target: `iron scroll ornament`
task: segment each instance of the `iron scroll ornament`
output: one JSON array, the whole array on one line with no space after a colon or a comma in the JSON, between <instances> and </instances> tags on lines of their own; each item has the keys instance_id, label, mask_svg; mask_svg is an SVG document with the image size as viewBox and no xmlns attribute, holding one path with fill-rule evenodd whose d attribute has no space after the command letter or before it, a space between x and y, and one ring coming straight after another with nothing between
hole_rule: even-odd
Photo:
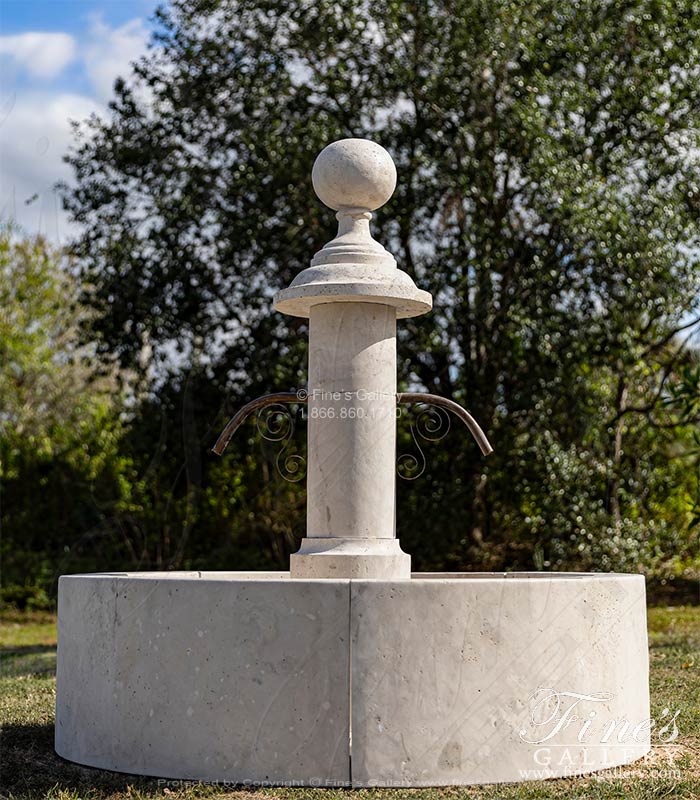
<instances>
[{"instance_id":1,"label":"iron scroll ornament","mask_svg":"<svg viewBox=\"0 0 700 800\"><path fill-rule=\"evenodd\" d=\"M284 392L265 395L255 399L242 407L225 426L212 449L215 454L222 455L234 434L251 414L277 405L276 415L288 415L287 425L283 433L278 418L270 420L269 414L265 419L266 432L261 429L258 417L258 429L265 438L275 441L284 441L285 445L278 456L278 468L282 477L293 482L301 480L304 474L301 456L288 456L283 460L284 468L280 467L279 461L284 455L293 431L290 413L278 408L287 404L308 404L308 394L304 389L297 392ZM468 411L452 400L428 393L406 392L396 394L397 404L425 404L453 414L467 426L484 456L491 454L493 449L484 432ZM398 463L399 476L408 480L414 480L421 475L425 468L425 459L412 426L412 435L420 453L422 461L410 454L400 455ZM416 425L419 436L428 441L435 441L444 437L449 429L449 415L424 419L422 430L419 421ZM293 466L287 463L290 457L294 459ZM273 436L265 435L272 430Z\"/></svg>"},{"instance_id":2,"label":"iron scroll ornament","mask_svg":"<svg viewBox=\"0 0 700 800\"><path fill-rule=\"evenodd\" d=\"M401 479L407 481L413 481L422 476L427 467L427 459L421 443L436 443L444 439L450 431L451 423L451 415L444 408L432 405L422 403L414 405L417 410L406 416L413 445L415 452L401 452L396 459L396 472Z\"/></svg>"},{"instance_id":3,"label":"iron scroll ornament","mask_svg":"<svg viewBox=\"0 0 700 800\"><path fill-rule=\"evenodd\" d=\"M259 397L243 406L228 422L218 438L212 450L215 454L221 456L235 433L250 415L269 406L297 403L306 404L307 396L302 392L283 392L264 395Z\"/></svg>"},{"instance_id":4,"label":"iron scroll ornament","mask_svg":"<svg viewBox=\"0 0 700 800\"><path fill-rule=\"evenodd\" d=\"M295 420L287 405L280 402L267 404L258 409L255 422L258 431L265 440L282 445L275 459L276 468L280 476L288 482L293 483L301 481L306 475L306 461L303 456L289 451L292 443L295 429Z\"/></svg>"},{"instance_id":5,"label":"iron scroll ornament","mask_svg":"<svg viewBox=\"0 0 700 800\"><path fill-rule=\"evenodd\" d=\"M421 403L438 407L452 413L467 426L484 456L491 454L493 449L483 430L469 412L457 403L447 398L428 393L397 393L397 404L408 404Z\"/></svg>"}]
</instances>

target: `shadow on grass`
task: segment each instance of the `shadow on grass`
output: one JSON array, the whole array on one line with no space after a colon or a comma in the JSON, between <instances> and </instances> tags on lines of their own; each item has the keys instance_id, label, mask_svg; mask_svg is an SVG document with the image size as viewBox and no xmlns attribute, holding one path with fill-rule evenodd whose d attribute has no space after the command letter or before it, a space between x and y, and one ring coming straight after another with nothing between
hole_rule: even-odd
<instances>
[{"instance_id":1,"label":"shadow on grass","mask_svg":"<svg viewBox=\"0 0 700 800\"><path fill-rule=\"evenodd\" d=\"M62 790L82 796L88 793L91 798L109 797L119 792L125 792L128 788L144 790L154 793L158 788L158 780L82 766L68 761L57 755L54 750L54 724L20 725L4 725L2 736L2 775L0 779L0 792L3 797L11 795L17 798L42 798Z\"/></svg>"},{"instance_id":2,"label":"shadow on grass","mask_svg":"<svg viewBox=\"0 0 700 800\"><path fill-rule=\"evenodd\" d=\"M54 673L56 668L56 645L28 645L18 647L4 648L0 649L0 676L13 678L30 675L39 675L43 673Z\"/></svg>"},{"instance_id":3,"label":"shadow on grass","mask_svg":"<svg viewBox=\"0 0 700 800\"><path fill-rule=\"evenodd\" d=\"M56 653L56 644L51 644L43 645L33 645L6 647L0 647L0 661L10 657L51 652Z\"/></svg>"},{"instance_id":4,"label":"shadow on grass","mask_svg":"<svg viewBox=\"0 0 700 800\"><path fill-rule=\"evenodd\" d=\"M646 584L648 606L678 606L682 605L695 606L700 606L700 580L696 579L676 578L662 579L648 578Z\"/></svg>"}]
</instances>

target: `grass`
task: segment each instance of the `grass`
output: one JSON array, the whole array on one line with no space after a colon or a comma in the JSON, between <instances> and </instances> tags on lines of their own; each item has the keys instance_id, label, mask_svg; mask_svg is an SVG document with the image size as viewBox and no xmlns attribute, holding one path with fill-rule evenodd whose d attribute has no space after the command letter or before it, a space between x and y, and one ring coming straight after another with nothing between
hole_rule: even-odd
<instances>
[{"instance_id":1,"label":"grass","mask_svg":"<svg viewBox=\"0 0 700 800\"><path fill-rule=\"evenodd\" d=\"M496 800L550 800L561 798L601 799L616 798L697 800L700 796L700 607L649 608L652 717L659 719L665 709L678 710L677 725L680 734L672 748L654 748L649 760L632 765L619 775L551 780L512 785L434 789L396 790L249 789L167 782L82 767L62 760L53 751L56 628L53 616L43 613L5 614L0 617L0 655L2 666L0 682L0 720L3 726L0 792L11 800L47 798L54 800L194 800L200 798L255 800L385 800L446 800L453 798Z\"/></svg>"}]
</instances>

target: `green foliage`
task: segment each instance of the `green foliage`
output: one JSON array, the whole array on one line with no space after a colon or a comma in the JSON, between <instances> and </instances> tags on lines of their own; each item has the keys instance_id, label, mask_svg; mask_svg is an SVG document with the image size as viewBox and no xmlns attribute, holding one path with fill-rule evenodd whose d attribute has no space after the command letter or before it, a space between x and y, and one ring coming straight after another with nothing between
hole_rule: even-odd
<instances>
[{"instance_id":1,"label":"green foliage","mask_svg":"<svg viewBox=\"0 0 700 800\"><path fill-rule=\"evenodd\" d=\"M678 455L685 471L685 482L689 487L691 510L691 521L688 529L695 531L696 537L700 528L700 427L696 426L700 411L700 358L696 358L680 368L665 400L665 405L675 410L680 420L685 424L686 432L678 447Z\"/></svg>"},{"instance_id":2,"label":"green foliage","mask_svg":"<svg viewBox=\"0 0 700 800\"><path fill-rule=\"evenodd\" d=\"M7 587L0 588L0 608L9 607L13 609L26 610L48 610L52 608L52 602L45 587L37 584L24 583L24 585L14 584Z\"/></svg>"},{"instance_id":3,"label":"green foliage","mask_svg":"<svg viewBox=\"0 0 700 800\"><path fill-rule=\"evenodd\" d=\"M119 497L117 448L121 435L119 394L114 373L98 374L92 357L94 348L80 346L77 333L88 312L74 301L79 289L62 256L41 239L23 239L11 228L0 230L0 472L2 520L3 601L33 608L45 607L59 574L84 567L93 568L97 556L114 552L104 525L114 500Z\"/></svg>"},{"instance_id":4,"label":"green foliage","mask_svg":"<svg viewBox=\"0 0 700 800\"><path fill-rule=\"evenodd\" d=\"M304 385L305 326L272 312L270 300L332 235L333 218L312 195L309 169L320 147L340 136L368 136L387 146L397 162L400 180L395 197L376 217L378 234L418 283L435 294L434 314L401 325L402 384L450 396L467 406L490 433L496 453L485 462L461 431L429 450L429 467L422 482L399 488L399 532L417 567L583 567L679 571L698 562L697 537L688 531L698 479L680 467L699 416L692 352L681 337L697 331L700 285L698 213L700 206L700 13L694 0L579 3L460 0L448 3L238 0L175 1L159 13L156 44L129 80L118 82L109 120L93 119L80 128L71 161L78 182L65 192L65 204L85 230L74 247L94 315L89 324L102 349L141 375L150 395L131 428L131 499L122 510L136 520L131 542L153 535L163 542L155 563L203 562L227 540L232 564L244 540L259 548L261 562L279 563L303 525L300 495L250 477L263 471L242 441L223 472L206 454L225 411L261 393ZM270 526L268 540L254 535L262 505L288 521ZM157 449L159 410L165 423L167 450ZM222 493L226 474L234 490Z\"/></svg>"}]
</instances>

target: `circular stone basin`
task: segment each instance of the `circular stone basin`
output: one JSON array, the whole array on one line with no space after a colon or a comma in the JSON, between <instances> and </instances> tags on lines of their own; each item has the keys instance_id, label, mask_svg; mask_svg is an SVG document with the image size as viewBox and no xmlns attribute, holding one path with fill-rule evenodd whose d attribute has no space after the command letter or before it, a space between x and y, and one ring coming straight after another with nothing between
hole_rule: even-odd
<instances>
[{"instance_id":1,"label":"circular stone basin","mask_svg":"<svg viewBox=\"0 0 700 800\"><path fill-rule=\"evenodd\" d=\"M56 721L56 752L69 760L100 768L176 779L326 786L419 786L521 781L585 773L629 763L649 752L648 661L644 578L636 575L560 573L474 573L414 574L410 581L290 579L288 573L172 572L75 575L60 578Z\"/></svg>"}]
</instances>

